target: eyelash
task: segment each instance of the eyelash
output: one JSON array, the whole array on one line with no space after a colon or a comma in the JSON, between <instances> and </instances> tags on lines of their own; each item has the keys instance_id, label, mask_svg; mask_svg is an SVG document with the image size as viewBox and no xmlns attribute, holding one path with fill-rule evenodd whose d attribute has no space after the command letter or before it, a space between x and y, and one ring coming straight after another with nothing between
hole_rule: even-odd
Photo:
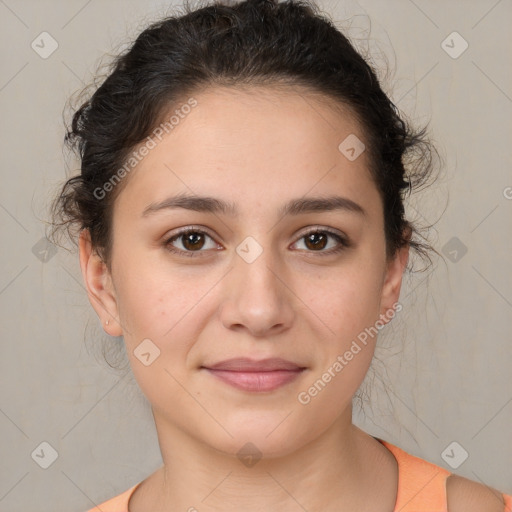
<instances>
[{"instance_id":1,"label":"eyelash","mask_svg":"<svg viewBox=\"0 0 512 512\"><path fill-rule=\"evenodd\" d=\"M326 234L334 238L339 244L336 248L325 251L313 251L309 250L305 252L317 253L321 256L327 256L336 254L351 246L351 243L345 238L329 229L315 228L302 235L297 241L299 241L313 234ZM185 235L193 233L206 235L213 240L213 237L208 233L202 229L187 227L175 234L164 242L165 248L172 253L188 257L199 257L197 253L206 252L205 250L191 251L183 251L172 246L172 242Z\"/></svg>"}]
</instances>

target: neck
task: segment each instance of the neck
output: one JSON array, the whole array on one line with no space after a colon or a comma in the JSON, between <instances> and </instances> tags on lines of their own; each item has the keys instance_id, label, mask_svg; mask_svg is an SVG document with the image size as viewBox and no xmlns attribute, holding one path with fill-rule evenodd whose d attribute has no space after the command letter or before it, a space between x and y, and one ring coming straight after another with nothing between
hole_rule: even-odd
<instances>
[{"instance_id":1,"label":"neck","mask_svg":"<svg viewBox=\"0 0 512 512\"><path fill-rule=\"evenodd\" d=\"M294 511L301 510L344 511L364 509L371 503L369 496L376 496L378 474L374 469L382 467L382 452L374 446L381 444L351 423L351 407L332 426L313 441L296 449L291 453L277 457L240 457L217 450L194 439L181 430L168 424L153 410L164 466L153 475L153 479L137 499L130 500L130 512L147 509L139 506L143 497L144 503L154 510L169 511L180 510L193 512L238 511L254 512L264 510Z\"/></svg>"}]
</instances>

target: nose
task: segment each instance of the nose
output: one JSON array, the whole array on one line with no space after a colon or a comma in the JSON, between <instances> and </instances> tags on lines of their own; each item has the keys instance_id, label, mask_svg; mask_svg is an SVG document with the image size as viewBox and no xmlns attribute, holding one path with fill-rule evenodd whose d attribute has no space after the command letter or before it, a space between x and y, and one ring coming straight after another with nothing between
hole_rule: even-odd
<instances>
[{"instance_id":1,"label":"nose","mask_svg":"<svg viewBox=\"0 0 512 512\"><path fill-rule=\"evenodd\" d=\"M249 262L235 253L233 267L226 277L224 285L224 299L222 303L220 314L222 324L228 329L241 332L245 331L252 336L257 338L273 336L290 328L294 320L293 295L286 282L286 272L277 263L269 250L264 250L254 261Z\"/></svg>"}]
</instances>

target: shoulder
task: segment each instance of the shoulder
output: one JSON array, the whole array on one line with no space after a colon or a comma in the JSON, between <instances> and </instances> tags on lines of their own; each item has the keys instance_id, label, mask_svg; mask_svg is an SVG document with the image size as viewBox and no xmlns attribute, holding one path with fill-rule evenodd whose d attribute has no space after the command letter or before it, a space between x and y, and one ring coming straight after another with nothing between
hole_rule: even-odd
<instances>
[{"instance_id":1,"label":"shoulder","mask_svg":"<svg viewBox=\"0 0 512 512\"><path fill-rule=\"evenodd\" d=\"M447 496L447 512L504 512L505 506L503 499L502 493L490 487L457 475L453 474L448 477L446 482Z\"/></svg>"}]
</instances>

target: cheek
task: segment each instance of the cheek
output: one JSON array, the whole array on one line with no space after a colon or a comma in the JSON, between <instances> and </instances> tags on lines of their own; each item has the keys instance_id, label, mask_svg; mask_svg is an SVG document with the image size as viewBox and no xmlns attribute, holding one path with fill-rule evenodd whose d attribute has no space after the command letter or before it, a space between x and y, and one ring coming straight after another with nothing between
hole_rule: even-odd
<instances>
[{"instance_id":1,"label":"cheek","mask_svg":"<svg viewBox=\"0 0 512 512\"><path fill-rule=\"evenodd\" d=\"M168 330L171 326L173 318L179 315L184 306L181 300L186 293L186 289L176 276L166 272L161 265L156 265L145 258L132 254L119 260L116 269L116 295L120 318L127 331L129 336L134 334L147 336L150 332L155 336L163 330L166 322Z\"/></svg>"},{"instance_id":2,"label":"cheek","mask_svg":"<svg viewBox=\"0 0 512 512\"><path fill-rule=\"evenodd\" d=\"M119 315L126 332L123 335L129 360L134 377L140 388L151 404L157 407L164 407L165 401L172 397L172 402L183 411L187 410L187 403L190 399L178 383L185 382L188 370L186 365L187 355L197 336L198 323L190 320L197 316L200 298L205 293L201 288L209 283L203 283L198 289L190 286L190 278L180 277L176 273L171 276L157 266L150 265L146 268L139 266L134 269L127 260L124 270L117 275L120 282L118 297Z\"/></svg>"},{"instance_id":3,"label":"cheek","mask_svg":"<svg viewBox=\"0 0 512 512\"><path fill-rule=\"evenodd\" d=\"M308 303L315 314L321 321L323 335L318 343L319 350L315 351L315 366L298 399L312 417L323 418L323 421L332 421L350 402L363 381L371 364L377 339L375 323L379 318L380 292L380 275L377 268L362 264L351 273L344 269L327 281L322 281L314 293L309 292Z\"/></svg>"},{"instance_id":4,"label":"cheek","mask_svg":"<svg viewBox=\"0 0 512 512\"><path fill-rule=\"evenodd\" d=\"M341 346L351 337L356 336L367 327L374 324L379 317L381 293L381 283L382 277L380 269L373 263L358 257L352 262L330 271L328 276L305 278L301 276L296 285L297 294L321 322L324 327L327 338L335 340Z\"/></svg>"},{"instance_id":5,"label":"cheek","mask_svg":"<svg viewBox=\"0 0 512 512\"><path fill-rule=\"evenodd\" d=\"M157 261L149 262L143 265L137 262L146 260L142 258L129 257L118 265L116 290L120 320L125 329L124 338L128 349L132 351L147 337L161 350L161 360L165 359L174 366L183 359L185 353L190 347L200 331L203 321L207 319L215 305L212 302L212 291L223 274L202 271L201 275L195 275L190 269L169 271L169 266Z\"/></svg>"}]
</instances>

